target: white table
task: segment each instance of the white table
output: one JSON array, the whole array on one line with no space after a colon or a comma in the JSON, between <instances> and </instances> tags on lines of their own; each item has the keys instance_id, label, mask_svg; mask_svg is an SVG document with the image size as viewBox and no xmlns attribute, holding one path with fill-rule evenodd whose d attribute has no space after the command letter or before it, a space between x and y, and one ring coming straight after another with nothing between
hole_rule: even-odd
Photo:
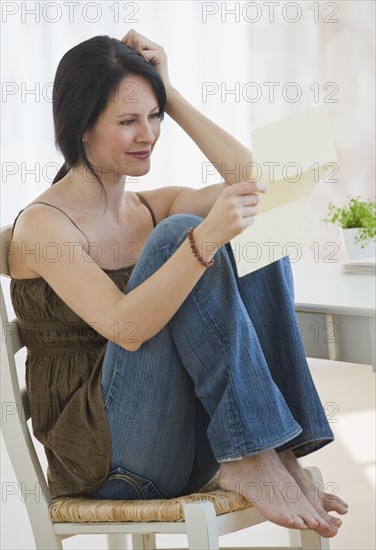
<instances>
[{"instance_id":1,"label":"white table","mask_svg":"<svg viewBox=\"0 0 376 550\"><path fill-rule=\"evenodd\" d=\"M342 263L326 263L301 260L295 263L291 263L294 276L295 298L295 308L302 335L307 356L370 365L376 370L375 351L375 312L376 304L375 295L376 279L375 275L353 274L342 273Z\"/></svg>"}]
</instances>

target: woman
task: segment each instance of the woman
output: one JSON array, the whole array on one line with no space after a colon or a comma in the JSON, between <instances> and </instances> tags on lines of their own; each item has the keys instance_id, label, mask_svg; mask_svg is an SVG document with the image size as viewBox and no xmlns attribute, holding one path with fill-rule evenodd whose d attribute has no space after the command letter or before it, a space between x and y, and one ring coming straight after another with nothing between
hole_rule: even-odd
<instances>
[{"instance_id":1,"label":"woman","mask_svg":"<svg viewBox=\"0 0 376 550\"><path fill-rule=\"evenodd\" d=\"M151 154L160 135L160 123L165 111L189 134L211 163L221 167L223 176L236 161L241 167L252 161L252 153L190 105L170 83L164 49L131 29L121 41L102 36L85 41L66 53L58 66L54 86L53 104L56 142L66 161L51 186L18 215L14 226L12 254L9 259L12 281L12 300L28 352L26 372L34 434L46 448L51 496L80 494L113 499L168 498L195 491L219 471L220 487L245 495L271 522L291 528L315 530L325 537L335 536L342 521L327 512L347 513L347 505L339 498L314 491L297 459L334 440L309 372L300 336L294 331L293 282L287 257L239 280L229 241L252 224L257 213L258 194L267 191L261 181L236 181L234 175L226 173L225 182L199 189L169 186L138 194L125 190L127 175L140 177L149 171Z\"/></svg>"}]
</instances>

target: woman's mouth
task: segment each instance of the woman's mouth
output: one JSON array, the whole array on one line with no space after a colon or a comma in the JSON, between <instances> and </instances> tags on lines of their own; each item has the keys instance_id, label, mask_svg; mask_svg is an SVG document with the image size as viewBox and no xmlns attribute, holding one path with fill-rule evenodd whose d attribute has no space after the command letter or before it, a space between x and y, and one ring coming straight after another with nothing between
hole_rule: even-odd
<instances>
[{"instance_id":1,"label":"woman's mouth","mask_svg":"<svg viewBox=\"0 0 376 550\"><path fill-rule=\"evenodd\" d=\"M127 154L135 157L141 159L145 159L149 157L151 153L149 150L142 150L144 151L139 151L131 152L127 153Z\"/></svg>"}]
</instances>

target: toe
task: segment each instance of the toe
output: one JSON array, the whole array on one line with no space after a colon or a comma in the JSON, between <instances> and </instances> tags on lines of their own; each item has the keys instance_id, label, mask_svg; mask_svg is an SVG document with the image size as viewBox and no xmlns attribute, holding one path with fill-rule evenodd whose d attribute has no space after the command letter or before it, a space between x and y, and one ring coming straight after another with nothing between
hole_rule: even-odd
<instances>
[{"instance_id":1,"label":"toe","mask_svg":"<svg viewBox=\"0 0 376 550\"><path fill-rule=\"evenodd\" d=\"M309 529L314 529L319 527L320 525L320 521L314 517L308 514L305 514L302 518L304 522Z\"/></svg>"},{"instance_id":2,"label":"toe","mask_svg":"<svg viewBox=\"0 0 376 550\"><path fill-rule=\"evenodd\" d=\"M331 517L330 521L332 526L333 524L336 527L340 527L342 525L342 521L339 518Z\"/></svg>"},{"instance_id":3,"label":"toe","mask_svg":"<svg viewBox=\"0 0 376 550\"><path fill-rule=\"evenodd\" d=\"M329 511L334 511L340 514L346 514L348 511L348 505L344 503L340 502L337 503L332 505Z\"/></svg>"},{"instance_id":4,"label":"toe","mask_svg":"<svg viewBox=\"0 0 376 550\"><path fill-rule=\"evenodd\" d=\"M335 536L338 532L338 530L336 527L332 526L328 526L328 527L320 529L320 528L314 530L316 533L325 538L331 538Z\"/></svg>"},{"instance_id":5,"label":"toe","mask_svg":"<svg viewBox=\"0 0 376 550\"><path fill-rule=\"evenodd\" d=\"M302 530L306 529L309 527L306 521L305 522L305 518L298 516L294 516L294 524L296 529Z\"/></svg>"},{"instance_id":6,"label":"toe","mask_svg":"<svg viewBox=\"0 0 376 550\"><path fill-rule=\"evenodd\" d=\"M327 513L323 506L317 506L317 511L320 515L322 520L324 521L326 526L332 526L337 528L341 526L342 522L339 518L334 517Z\"/></svg>"},{"instance_id":7,"label":"toe","mask_svg":"<svg viewBox=\"0 0 376 550\"><path fill-rule=\"evenodd\" d=\"M281 525L293 528L294 526L294 518L291 514L285 513L281 513L278 518L277 523Z\"/></svg>"},{"instance_id":8,"label":"toe","mask_svg":"<svg viewBox=\"0 0 376 550\"><path fill-rule=\"evenodd\" d=\"M324 498L322 499L322 503L324 508L327 512L332 511L334 511L338 513L343 514L347 513L348 509L348 504L346 503L341 499L340 498L330 494L324 493Z\"/></svg>"}]
</instances>

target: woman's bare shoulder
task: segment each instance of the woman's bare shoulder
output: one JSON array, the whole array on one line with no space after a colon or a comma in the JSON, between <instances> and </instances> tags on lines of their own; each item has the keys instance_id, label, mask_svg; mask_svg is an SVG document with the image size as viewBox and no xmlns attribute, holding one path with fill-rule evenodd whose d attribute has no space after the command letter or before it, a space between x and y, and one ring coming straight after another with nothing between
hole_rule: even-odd
<instances>
[{"instance_id":1,"label":"woman's bare shoulder","mask_svg":"<svg viewBox=\"0 0 376 550\"><path fill-rule=\"evenodd\" d=\"M154 213L157 223L158 223L169 216L171 207L177 196L183 191L190 189L191 188L180 186L167 186L154 189L146 190L140 190L140 193L148 203Z\"/></svg>"},{"instance_id":2,"label":"woman's bare shoulder","mask_svg":"<svg viewBox=\"0 0 376 550\"><path fill-rule=\"evenodd\" d=\"M15 221L12 237L12 250L17 251L9 257L9 265L12 276L16 278L25 278L34 277L39 275L38 267L42 262L44 257L42 252L48 250L51 252L53 246L60 249L64 246L66 242L73 242L78 246L83 247L85 244L85 238L78 228L72 224L69 218L59 209L51 206L47 201L44 205L39 196L21 211Z\"/></svg>"}]
</instances>

